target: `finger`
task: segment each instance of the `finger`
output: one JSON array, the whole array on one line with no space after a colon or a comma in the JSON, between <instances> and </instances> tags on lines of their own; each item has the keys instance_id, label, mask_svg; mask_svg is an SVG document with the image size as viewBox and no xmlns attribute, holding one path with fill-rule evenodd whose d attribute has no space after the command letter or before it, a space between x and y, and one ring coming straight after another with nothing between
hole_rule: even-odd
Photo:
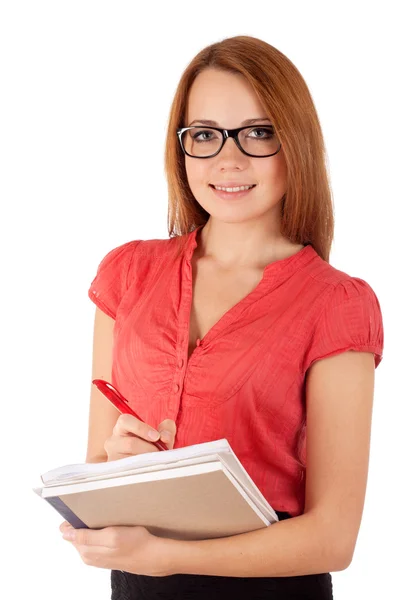
<instances>
[{"instance_id":1,"label":"finger","mask_svg":"<svg viewBox=\"0 0 400 600\"><path fill-rule=\"evenodd\" d=\"M127 436L125 437L120 437L116 439L107 440L105 444L105 448L108 454L114 457L123 457L146 453L159 451L155 445L149 442L147 442L135 436Z\"/></svg>"},{"instance_id":2,"label":"finger","mask_svg":"<svg viewBox=\"0 0 400 600\"><path fill-rule=\"evenodd\" d=\"M103 546L90 546L78 545L74 543L72 544L80 555L84 563L88 565L105 568L111 567L110 561L112 557L112 551L111 551Z\"/></svg>"},{"instance_id":3,"label":"finger","mask_svg":"<svg viewBox=\"0 0 400 600\"><path fill-rule=\"evenodd\" d=\"M72 542L76 546L95 546L110 547L110 536L106 530L107 528L104 529L94 530L86 528L78 529L71 528L71 530L66 530L63 535L63 538L67 540Z\"/></svg>"},{"instance_id":4,"label":"finger","mask_svg":"<svg viewBox=\"0 0 400 600\"><path fill-rule=\"evenodd\" d=\"M112 553L112 550L103 546L79 546L79 550L81 554L83 554L94 562L96 562L96 558L100 560L102 559L109 558Z\"/></svg>"},{"instance_id":5,"label":"finger","mask_svg":"<svg viewBox=\"0 0 400 600\"><path fill-rule=\"evenodd\" d=\"M121 414L118 419L114 427L113 432L117 435L128 435L133 434L145 440L151 441L155 441L159 439L159 432L147 424L142 422L135 417L131 415L127 414ZM154 434L152 438L150 434Z\"/></svg>"},{"instance_id":6,"label":"finger","mask_svg":"<svg viewBox=\"0 0 400 600\"><path fill-rule=\"evenodd\" d=\"M176 423L171 419L165 419L159 424L158 429L160 433L160 439L167 444L167 447L172 450L176 435Z\"/></svg>"},{"instance_id":7,"label":"finger","mask_svg":"<svg viewBox=\"0 0 400 600\"><path fill-rule=\"evenodd\" d=\"M63 532L71 528L72 527L71 524L66 521L64 521L60 524L59 529L62 533Z\"/></svg>"}]
</instances>

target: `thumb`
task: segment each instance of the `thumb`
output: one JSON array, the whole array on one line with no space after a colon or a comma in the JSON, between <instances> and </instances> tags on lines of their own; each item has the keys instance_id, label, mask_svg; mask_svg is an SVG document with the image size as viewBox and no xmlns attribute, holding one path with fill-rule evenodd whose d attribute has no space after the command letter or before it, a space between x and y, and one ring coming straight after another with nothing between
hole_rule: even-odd
<instances>
[{"instance_id":1,"label":"thumb","mask_svg":"<svg viewBox=\"0 0 400 600\"><path fill-rule=\"evenodd\" d=\"M160 433L160 437L161 441L165 442L168 448L168 449L172 449L174 444L176 433L176 424L173 420L169 419L165 419L159 424L158 429Z\"/></svg>"}]
</instances>

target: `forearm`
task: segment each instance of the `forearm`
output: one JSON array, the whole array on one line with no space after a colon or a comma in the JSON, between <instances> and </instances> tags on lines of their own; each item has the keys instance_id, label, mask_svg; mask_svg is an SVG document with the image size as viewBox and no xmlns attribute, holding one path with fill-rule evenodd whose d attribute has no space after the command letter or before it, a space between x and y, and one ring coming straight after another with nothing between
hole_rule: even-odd
<instances>
[{"instance_id":1,"label":"forearm","mask_svg":"<svg viewBox=\"0 0 400 600\"><path fill-rule=\"evenodd\" d=\"M339 550L339 544L333 542L333 537L310 512L299 516L278 522L264 529L225 538L190 541L169 540L170 574L192 574L237 577L281 577L314 574L342 570L348 567L347 561Z\"/></svg>"}]
</instances>

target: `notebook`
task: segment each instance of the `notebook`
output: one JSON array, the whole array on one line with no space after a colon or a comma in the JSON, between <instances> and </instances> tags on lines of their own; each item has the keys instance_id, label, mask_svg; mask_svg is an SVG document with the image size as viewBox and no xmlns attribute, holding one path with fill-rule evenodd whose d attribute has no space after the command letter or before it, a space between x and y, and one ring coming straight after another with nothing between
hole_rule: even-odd
<instances>
[{"instance_id":1,"label":"notebook","mask_svg":"<svg viewBox=\"0 0 400 600\"><path fill-rule=\"evenodd\" d=\"M195 540L225 537L264 528L279 520L278 516L245 470L226 439L213 441L164 451L146 453L109 462L66 465L46 472L40 478L40 484L32 489L74 527L96 529L111 526L144 525L153 535L182 540Z\"/></svg>"}]
</instances>

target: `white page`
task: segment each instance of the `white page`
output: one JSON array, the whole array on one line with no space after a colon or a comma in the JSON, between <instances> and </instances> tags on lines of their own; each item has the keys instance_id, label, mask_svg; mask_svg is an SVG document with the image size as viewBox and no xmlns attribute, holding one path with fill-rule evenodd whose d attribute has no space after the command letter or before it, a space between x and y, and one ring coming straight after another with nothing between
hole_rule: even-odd
<instances>
[{"instance_id":1,"label":"white page","mask_svg":"<svg viewBox=\"0 0 400 600\"><path fill-rule=\"evenodd\" d=\"M128 457L105 463L85 463L66 465L46 472L41 477L43 483L48 484L52 482L67 481L76 477L80 478L90 476L115 473L156 464L161 465L188 458L206 456L221 451L231 451L229 443L226 439L222 439L213 441L165 451L147 453Z\"/></svg>"}]
</instances>

